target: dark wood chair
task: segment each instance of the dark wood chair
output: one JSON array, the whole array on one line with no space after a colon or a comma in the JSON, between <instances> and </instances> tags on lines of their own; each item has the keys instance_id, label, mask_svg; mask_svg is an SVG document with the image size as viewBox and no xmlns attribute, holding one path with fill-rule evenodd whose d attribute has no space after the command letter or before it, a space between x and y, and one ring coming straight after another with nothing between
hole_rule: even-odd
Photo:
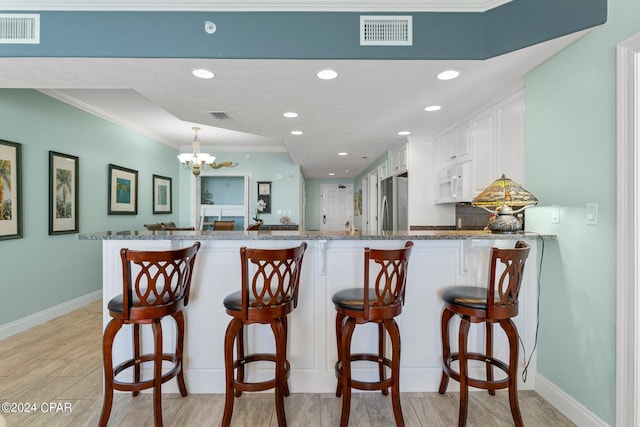
<instances>
[{"instance_id":1,"label":"dark wood chair","mask_svg":"<svg viewBox=\"0 0 640 427\"><path fill-rule=\"evenodd\" d=\"M252 231L259 230L262 224L259 222L258 222L250 224L247 228L247 231Z\"/></svg>"},{"instance_id":2,"label":"dark wood chair","mask_svg":"<svg viewBox=\"0 0 640 427\"><path fill-rule=\"evenodd\" d=\"M228 295L223 302L227 312L232 318L226 331L224 345L226 382L226 398L222 423L223 427L229 426L231 421L235 397L240 397L243 391L262 391L275 388L275 400L278 423L280 427L286 426L286 419L284 409L284 397L289 395L288 380L290 366L287 356L287 315L294 310L297 304L299 286L303 257L307 244L303 242L298 247L281 249L253 249L244 247L240 249L242 276L241 290ZM251 324L269 324L275 336L276 354L245 354L243 326ZM260 382L245 382L245 364L259 361L275 362L275 375L273 379ZM236 358L234 359L234 342L236 346Z\"/></svg>"},{"instance_id":3,"label":"dark wood chair","mask_svg":"<svg viewBox=\"0 0 640 427\"><path fill-rule=\"evenodd\" d=\"M384 395L388 395L388 389L391 388L392 403L394 415L397 426L405 426L401 408L399 387L400 353L400 332L395 319L402 311L406 287L407 268L413 242L408 241L402 249L376 249L364 248L364 281L361 287L346 289L335 293L332 298L336 311L336 329L338 360L335 365L335 373L338 380L336 397L342 396L342 409L340 427L348 427L350 412L351 388L363 390L381 390ZM351 340L356 325L371 322L378 324L378 354L351 354ZM355 361L370 361L378 364L379 381L371 382L357 380L351 377L351 363ZM388 332L392 347L391 360L386 356L385 345L386 341L385 330ZM391 370L389 378L385 377L387 369Z\"/></svg>"},{"instance_id":4,"label":"dark wood chair","mask_svg":"<svg viewBox=\"0 0 640 427\"><path fill-rule=\"evenodd\" d=\"M135 396L142 390L153 388L153 401L155 426L162 426L161 385L175 376L182 396L187 396L187 391L183 375L183 345L185 324L182 309L188 305L190 287L196 255L201 245L197 242L189 248L164 251L137 251L126 249L121 250L123 277L123 293L110 300L108 304L109 313L112 319L105 328L103 339L104 401L99 426L106 426L111 412L114 390L129 391ZM121 363L114 368L112 350L114 340L122 325L133 325L133 357ZM177 326L175 354L163 353L161 319L167 316L173 317ZM154 352L149 354L141 354L141 332L139 327L143 324L150 324L153 330L154 342ZM145 363L153 363L153 378L145 380L141 379L141 365ZM126 382L119 380L117 375L129 368L133 368L133 382ZM163 374L163 361L172 363L171 369Z\"/></svg>"},{"instance_id":5,"label":"dark wood chair","mask_svg":"<svg viewBox=\"0 0 640 427\"><path fill-rule=\"evenodd\" d=\"M168 222L166 223L161 223L162 229L164 230L169 229L173 229L177 228L176 224L173 222Z\"/></svg>"},{"instance_id":6,"label":"dark wood chair","mask_svg":"<svg viewBox=\"0 0 640 427\"><path fill-rule=\"evenodd\" d=\"M215 220L213 223L213 230L216 231L225 231L234 230L235 222L234 220Z\"/></svg>"},{"instance_id":7,"label":"dark wood chair","mask_svg":"<svg viewBox=\"0 0 640 427\"><path fill-rule=\"evenodd\" d=\"M512 320L518 313L518 298L521 286L525 264L530 248L525 242L518 241L513 249L491 248L490 268L487 287L468 286L448 288L440 295L444 303L441 325L443 352L443 372L439 389L439 394L445 394L450 377L460 383L459 426L465 426L468 412L468 386L489 390L490 395L495 395L495 390L508 388L511 412L516 426L523 426L517 394L518 346L518 331ZM493 323L499 323L506 334L509 344L509 361L506 363L493 357ZM471 323L485 323L485 354L467 351L468 335ZM450 349L449 332L449 323L454 315L461 317L458 336L458 352L452 353ZM469 376L468 359L484 362L486 370L486 379L473 378ZM493 367L497 367L506 373L506 377L498 380L494 379ZM455 371L451 365L455 360L459 361L459 372Z\"/></svg>"},{"instance_id":8,"label":"dark wood chair","mask_svg":"<svg viewBox=\"0 0 640 427\"><path fill-rule=\"evenodd\" d=\"M144 226L147 230L154 231L163 230L163 227L161 223L157 223L153 224L144 224Z\"/></svg>"}]
</instances>

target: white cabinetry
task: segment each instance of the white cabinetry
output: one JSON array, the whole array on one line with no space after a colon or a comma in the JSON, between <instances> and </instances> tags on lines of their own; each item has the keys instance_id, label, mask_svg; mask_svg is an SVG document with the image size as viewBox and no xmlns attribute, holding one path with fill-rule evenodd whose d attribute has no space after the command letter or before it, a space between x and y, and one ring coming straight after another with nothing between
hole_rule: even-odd
<instances>
[{"instance_id":1,"label":"white cabinetry","mask_svg":"<svg viewBox=\"0 0 640 427\"><path fill-rule=\"evenodd\" d=\"M408 169L408 144L405 143L396 149L390 152L391 168L391 175L397 175L406 172Z\"/></svg>"},{"instance_id":2,"label":"white cabinetry","mask_svg":"<svg viewBox=\"0 0 640 427\"><path fill-rule=\"evenodd\" d=\"M496 152L495 135L495 115L493 109L480 115L472 120L473 148L472 177L472 187L474 196L481 192L496 179L497 167L495 152Z\"/></svg>"},{"instance_id":3,"label":"white cabinetry","mask_svg":"<svg viewBox=\"0 0 640 427\"><path fill-rule=\"evenodd\" d=\"M524 169L523 165L524 149L524 135L525 113L524 94L522 90L505 99L496 106L497 135L497 156L498 168L495 179L504 174L516 182L524 185Z\"/></svg>"},{"instance_id":4,"label":"white cabinetry","mask_svg":"<svg viewBox=\"0 0 640 427\"><path fill-rule=\"evenodd\" d=\"M471 123L467 122L452 130L436 140L436 160L441 168L446 168L455 164L464 162L470 160L471 156L471 145L472 141L471 132Z\"/></svg>"}]
</instances>

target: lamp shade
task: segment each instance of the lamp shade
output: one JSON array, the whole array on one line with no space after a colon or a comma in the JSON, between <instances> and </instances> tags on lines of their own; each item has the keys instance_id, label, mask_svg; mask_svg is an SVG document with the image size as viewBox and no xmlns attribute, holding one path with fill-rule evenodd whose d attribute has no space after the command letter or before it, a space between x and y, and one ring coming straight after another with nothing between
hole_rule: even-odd
<instances>
[{"instance_id":1,"label":"lamp shade","mask_svg":"<svg viewBox=\"0 0 640 427\"><path fill-rule=\"evenodd\" d=\"M505 205L514 208L522 208L537 205L538 201L536 197L519 184L508 178L503 174L501 178L497 179L477 196L471 202L473 206L484 207L497 207Z\"/></svg>"}]
</instances>

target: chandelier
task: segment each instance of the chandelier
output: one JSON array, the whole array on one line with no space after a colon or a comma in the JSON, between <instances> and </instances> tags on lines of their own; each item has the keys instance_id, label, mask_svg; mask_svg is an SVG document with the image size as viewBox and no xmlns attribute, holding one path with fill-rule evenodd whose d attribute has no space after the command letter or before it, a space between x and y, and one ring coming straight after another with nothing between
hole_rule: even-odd
<instances>
[{"instance_id":1,"label":"chandelier","mask_svg":"<svg viewBox=\"0 0 640 427\"><path fill-rule=\"evenodd\" d=\"M196 177L200 175L201 169L208 170L216 167L215 161L216 157L209 154L200 152L200 142L198 135L199 127L193 127L195 134L192 144L193 146L193 153L182 153L177 156L180 161L186 169L190 169Z\"/></svg>"}]
</instances>

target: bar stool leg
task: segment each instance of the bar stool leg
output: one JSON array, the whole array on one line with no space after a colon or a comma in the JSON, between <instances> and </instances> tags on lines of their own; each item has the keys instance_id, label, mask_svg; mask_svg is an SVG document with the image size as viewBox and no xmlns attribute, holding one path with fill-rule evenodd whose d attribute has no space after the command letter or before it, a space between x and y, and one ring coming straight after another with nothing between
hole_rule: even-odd
<instances>
[{"instance_id":1,"label":"bar stool leg","mask_svg":"<svg viewBox=\"0 0 640 427\"><path fill-rule=\"evenodd\" d=\"M244 340L244 326L241 326L236 338L236 360L240 360L244 358L245 354L244 349L245 349ZM245 364L241 364L237 367L237 371L236 375L239 383L244 381ZM234 390L235 397L241 397L242 393L242 390Z\"/></svg>"},{"instance_id":2,"label":"bar stool leg","mask_svg":"<svg viewBox=\"0 0 640 427\"><path fill-rule=\"evenodd\" d=\"M450 356L449 328L450 319L455 315L451 310L443 309L441 320L441 335L442 339L443 361L443 366L448 365L448 360ZM438 392L443 395L446 391L448 385L449 377L444 368L444 366L440 384Z\"/></svg>"},{"instance_id":3,"label":"bar stool leg","mask_svg":"<svg viewBox=\"0 0 640 427\"><path fill-rule=\"evenodd\" d=\"M518 334L515 325L511 319L501 320L500 323L508 338L510 350L509 361L509 384L508 388L510 407L514 422L517 427L523 427L523 422L519 408L517 389L517 377L518 355Z\"/></svg>"},{"instance_id":4,"label":"bar stool leg","mask_svg":"<svg viewBox=\"0 0 640 427\"><path fill-rule=\"evenodd\" d=\"M104 427L107 425L112 407L113 401L114 387L113 358L112 351L114 339L117 333L121 328L123 323L119 320L113 319L109 323L105 329L103 341L103 357L104 379L104 401L99 426Z\"/></svg>"},{"instance_id":5,"label":"bar stool leg","mask_svg":"<svg viewBox=\"0 0 640 427\"><path fill-rule=\"evenodd\" d=\"M228 326L225 335L224 351L225 357L225 372L226 392L225 405L222 422L222 427L229 427L232 416L234 403L235 386L234 388L234 364L233 351L234 343L241 333L242 329L242 320L233 317Z\"/></svg>"},{"instance_id":6,"label":"bar stool leg","mask_svg":"<svg viewBox=\"0 0 640 427\"><path fill-rule=\"evenodd\" d=\"M342 332L343 324L345 316L337 311L336 316L336 331L337 353L338 361L342 361ZM342 379L337 384L336 393L336 397L342 397Z\"/></svg>"},{"instance_id":7,"label":"bar stool leg","mask_svg":"<svg viewBox=\"0 0 640 427\"><path fill-rule=\"evenodd\" d=\"M350 413L351 389L349 380L351 377L351 370L350 349L352 337L356 324L356 320L351 317L347 317L342 331L341 332L342 358L342 410L341 414L340 427L348 427Z\"/></svg>"},{"instance_id":8,"label":"bar stool leg","mask_svg":"<svg viewBox=\"0 0 640 427\"><path fill-rule=\"evenodd\" d=\"M460 396L459 419L458 426L462 427L466 426L468 407L468 386L467 382L468 378L467 351L467 340L470 327L470 319L466 316L462 316L459 329L459 358Z\"/></svg>"},{"instance_id":9,"label":"bar stool leg","mask_svg":"<svg viewBox=\"0 0 640 427\"><path fill-rule=\"evenodd\" d=\"M490 322L485 322L486 329L485 334L486 342L486 346L485 353L488 358L493 358L493 324ZM494 377L493 372L493 365L490 363L485 363L486 371L486 375L487 381L493 381ZM493 396L496 394L495 389L488 389L489 394Z\"/></svg>"},{"instance_id":10,"label":"bar stool leg","mask_svg":"<svg viewBox=\"0 0 640 427\"><path fill-rule=\"evenodd\" d=\"M279 319L281 319L284 331L284 359L286 359L288 353L287 349L288 343L288 323L287 316L284 316ZM284 396L287 397L290 395L288 384L288 378L285 377L283 385L284 388L283 391Z\"/></svg>"},{"instance_id":11,"label":"bar stool leg","mask_svg":"<svg viewBox=\"0 0 640 427\"><path fill-rule=\"evenodd\" d=\"M153 398L154 415L155 427L162 427L162 403L161 399L162 395L162 365L163 343L162 327L160 319L154 319L152 325L154 340L154 347L155 352L154 357L154 375Z\"/></svg>"},{"instance_id":12,"label":"bar stool leg","mask_svg":"<svg viewBox=\"0 0 640 427\"><path fill-rule=\"evenodd\" d=\"M392 369L391 376L393 379L391 390L392 404L395 419L397 427L404 427L405 423L403 418L401 406L399 381L400 375L400 365L401 343L400 331L397 324L394 319L384 319L384 325L389 333L392 345Z\"/></svg>"},{"instance_id":13,"label":"bar stool leg","mask_svg":"<svg viewBox=\"0 0 640 427\"><path fill-rule=\"evenodd\" d=\"M383 323L378 323L378 340L379 338L378 347L378 353L380 360L384 359L386 352L385 338L384 327ZM381 382L385 380L386 376L384 363L379 363L379 377ZM388 389L380 390L384 396L388 395Z\"/></svg>"},{"instance_id":14,"label":"bar stool leg","mask_svg":"<svg viewBox=\"0 0 640 427\"><path fill-rule=\"evenodd\" d=\"M279 427L286 427L287 424L284 407L284 396L285 392L288 388L286 384L285 366L286 360L285 354L286 344L286 337L283 325L283 322L281 318L276 318L271 321L270 324L274 334L276 345L276 361L275 374L276 378L275 395L275 401L277 418Z\"/></svg>"},{"instance_id":15,"label":"bar stool leg","mask_svg":"<svg viewBox=\"0 0 640 427\"><path fill-rule=\"evenodd\" d=\"M177 328L176 353L176 360L179 367L179 371L177 377L177 381L179 389L181 396L186 397L188 393L187 390L184 378L183 361L184 341L185 325L184 321L184 317L181 311L173 314L172 317L175 319Z\"/></svg>"},{"instance_id":16,"label":"bar stool leg","mask_svg":"<svg viewBox=\"0 0 640 427\"><path fill-rule=\"evenodd\" d=\"M140 324L134 323L132 326L133 331L132 335L133 339L133 360L139 360L141 353L140 328ZM140 382L141 374L141 368L140 363L135 363L133 367L133 382L138 383ZM139 391L133 391L131 396L135 396L139 395Z\"/></svg>"}]
</instances>

